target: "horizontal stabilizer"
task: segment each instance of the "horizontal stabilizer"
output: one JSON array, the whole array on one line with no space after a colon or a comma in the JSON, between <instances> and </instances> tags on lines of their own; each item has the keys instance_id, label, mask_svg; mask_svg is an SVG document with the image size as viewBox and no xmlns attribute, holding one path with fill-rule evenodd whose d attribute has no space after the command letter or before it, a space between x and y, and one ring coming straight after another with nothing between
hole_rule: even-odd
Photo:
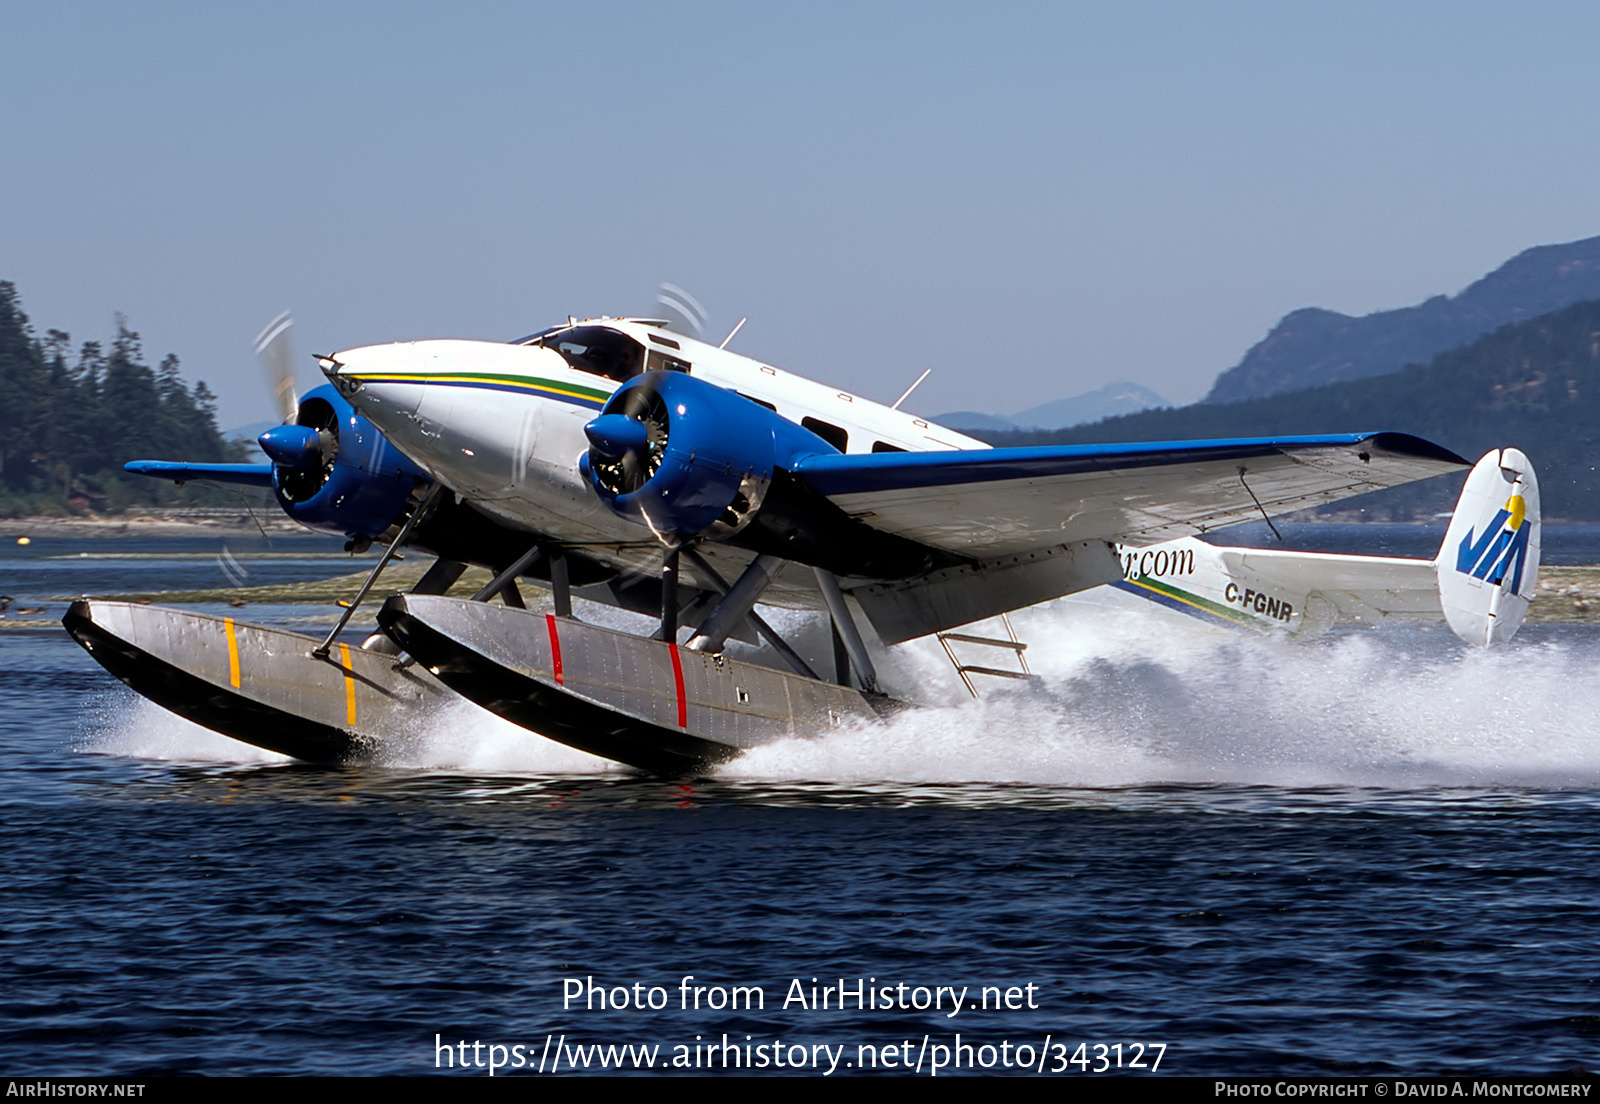
<instances>
[{"instance_id":1,"label":"horizontal stabilizer","mask_svg":"<svg viewBox=\"0 0 1600 1104\"><path fill-rule=\"evenodd\" d=\"M1442 615L1431 561L1215 546L1193 538L1143 548L1122 550L1124 577L1118 588L1171 608L1209 620L1311 636L1341 620L1372 624L1388 619L1437 619Z\"/></svg>"}]
</instances>

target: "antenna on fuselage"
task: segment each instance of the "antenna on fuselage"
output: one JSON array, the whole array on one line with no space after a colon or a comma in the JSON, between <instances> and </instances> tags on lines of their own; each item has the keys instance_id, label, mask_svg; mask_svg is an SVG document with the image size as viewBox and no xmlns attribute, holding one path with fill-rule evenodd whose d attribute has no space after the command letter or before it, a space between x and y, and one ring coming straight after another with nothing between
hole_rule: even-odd
<instances>
[{"instance_id":1,"label":"antenna on fuselage","mask_svg":"<svg viewBox=\"0 0 1600 1104\"><path fill-rule=\"evenodd\" d=\"M744 316L735 326L719 345L718 349L725 349L727 345L739 331L748 319Z\"/></svg>"},{"instance_id":2,"label":"antenna on fuselage","mask_svg":"<svg viewBox=\"0 0 1600 1104\"><path fill-rule=\"evenodd\" d=\"M891 409L897 409L926 378L932 371L931 367L924 371L910 387L891 405Z\"/></svg>"}]
</instances>

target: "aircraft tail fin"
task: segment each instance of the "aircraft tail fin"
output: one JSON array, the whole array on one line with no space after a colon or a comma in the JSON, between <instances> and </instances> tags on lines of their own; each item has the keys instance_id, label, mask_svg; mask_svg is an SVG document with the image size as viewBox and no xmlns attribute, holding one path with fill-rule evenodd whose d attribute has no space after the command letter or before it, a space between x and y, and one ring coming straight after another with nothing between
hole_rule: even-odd
<instances>
[{"instance_id":1,"label":"aircraft tail fin","mask_svg":"<svg viewBox=\"0 0 1600 1104\"><path fill-rule=\"evenodd\" d=\"M1509 448L1493 450L1479 461L1467 479L1435 563L1441 602L1446 620L1455 633L1467 642L1490 646L1508 641L1522 624L1537 586L1541 534L1539 489L1532 464L1521 451Z\"/></svg>"}]
</instances>

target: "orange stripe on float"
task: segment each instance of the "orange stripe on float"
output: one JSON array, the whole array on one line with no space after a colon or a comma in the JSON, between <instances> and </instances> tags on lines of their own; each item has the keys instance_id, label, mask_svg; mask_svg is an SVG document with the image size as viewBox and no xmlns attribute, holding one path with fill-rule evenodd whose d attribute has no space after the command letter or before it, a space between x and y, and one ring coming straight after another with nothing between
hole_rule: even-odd
<instances>
[{"instance_id":1,"label":"orange stripe on float","mask_svg":"<svg viewBox=\"0 0 1600 1104\"><path fill-rule=\"evenodd\" d=\"M553 614L547 614L547 626L551 650L553 678L557 685L563 685L563 672L562 659L556 619Z\"/></svg>"},{"instance_id":2,"label":"orange stripe on float","mask_svg":"<svg viewBox=\"0 0 1600 1104\"><path fill-rule=\"evenodd\" d=\"M342 665L345 673L346 701L347 709L347 724L354 727L356 723L357 712L356 707L356 693L350 651L348 644L340 643L340 648Z\"/></svg>"},{"instance_id":3,"label":"orange stripe on float","mask_svg":"<svg viewBox=\"0 0 1600 1104\"><path fill-rule=\"evenodd\" d=\"M677 722L679 727L687 728L687 705L685 695L685 687L678 645L674 642L669 645L675 684L677 711Z\"/></svg>"},{"instance_id":4,"label":"orange stripe on float","mask_svg":"<svg viewBox=\"0 0 1600 1104\"><path fill-rule=\"evenodd\" d=\"M240 666L234 622L233 618L225 618L225 632L228 649L230 683L233 688L240 688L241 684Z\"/></svg>"}]
</instances>

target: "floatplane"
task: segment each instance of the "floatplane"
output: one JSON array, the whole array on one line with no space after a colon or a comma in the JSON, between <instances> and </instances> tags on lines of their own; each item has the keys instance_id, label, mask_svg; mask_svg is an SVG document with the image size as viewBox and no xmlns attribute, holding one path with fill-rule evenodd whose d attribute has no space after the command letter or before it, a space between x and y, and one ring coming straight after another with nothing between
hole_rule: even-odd
<instances>
[{"instance_id":1,"label":"floatplane","mask_svg":"<svg viewBox=\"0 0 1600 1104\"><path fill-rule=\"evenodd\" d=\"M1023 607L1107 585L1203 618L1305 636L1341 620L1442 618L1467 642L1494 646L1517 632L1537 583L1540 506L1534 468L1518 449L1495 449L1476 464L1421 438L1397 432L997 449L929 421L678 332L657 319L602 317L568 322L509 342L428 340L362 347L316 358L328 382L287 405L285 422L260 436L268 463L231 465L136 460L128 470L180 482L203 479L270 486L287 515L314 529L345 535L349 550L386 549L339 624L324 639L177 609L84 599L70 607L64 625L114 675L161 706L226 735L306 761L342 761L369 755L429 707L458 694L533 732L623 764L666 773L698 770L780 737L812 736L904 708L881 689L863 625L885 646L937 634L962 679L1027 676L1023 641L974 627ZM1472 467L1438 557L1422 560L1224 547L1199 539L1212 530ZM365 644L339 637L401 547L435 557L415 587L386 597ZM833 661L819 672L759 612L768 606L817 611L832 629ZM576 616L575 597L649 615L653 632L626 633ZM493 579L469 599L445 596L469 564L489 567ZM961 663L955 647L993 649L1022 668ZM539 611L526 608L523 585L551 592ZM766 643L763 649L729 649L730 639Z\"/></svg>"}]
</instances>

